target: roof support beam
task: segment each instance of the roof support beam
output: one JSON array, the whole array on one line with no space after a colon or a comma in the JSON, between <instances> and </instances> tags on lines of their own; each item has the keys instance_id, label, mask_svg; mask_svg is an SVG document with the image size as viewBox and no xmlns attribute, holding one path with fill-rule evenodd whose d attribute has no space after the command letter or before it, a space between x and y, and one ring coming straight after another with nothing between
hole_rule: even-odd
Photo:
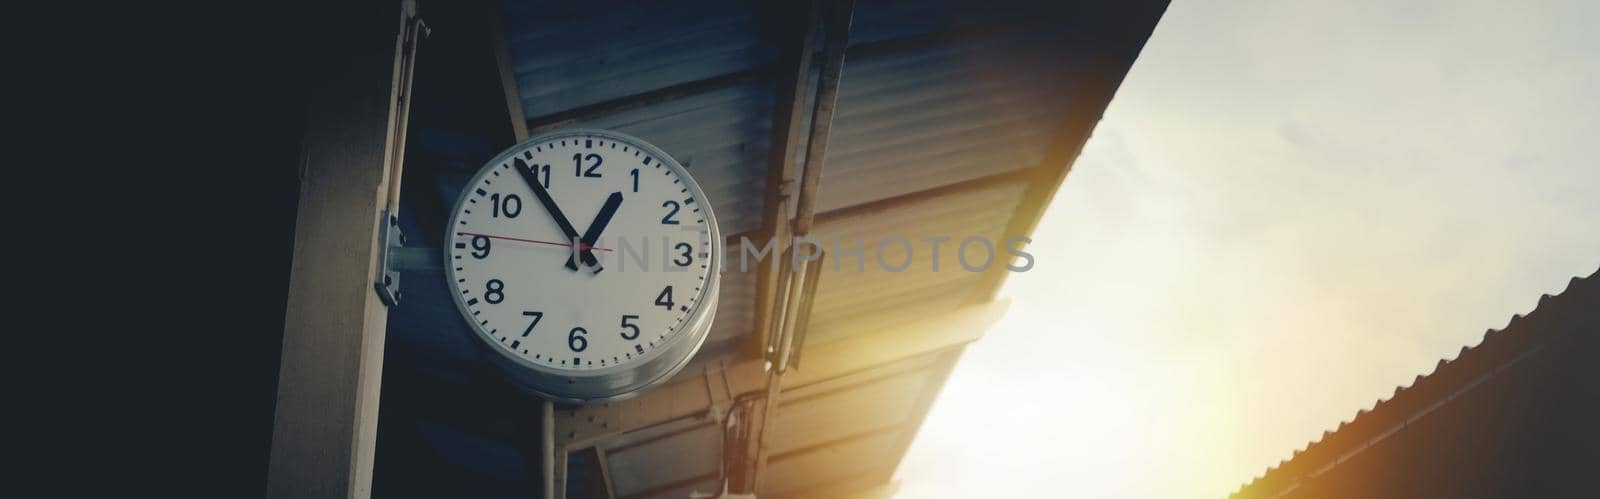
<instances>
[{"instance_id":1,"label":"roof support beam","mask_svg":"<svg viewBox=\"0 0 1600 499\"><path fill-rule=\"evenodd\" d=\"M520 142L529 136L528 123L524 115L519 88L517 84L511 55L509 49L509 39L506 35L504 21L501 17L499 5L486 5L487 17L493 45L495 58L505 101L516 142Z\"/></svg>"},{"instance_id":2,"label":"roof support beam","mask_svg":"<svg viewBox=\"0 0 1600 499\"><path fill-rule=\"evenodd\" d=\"M604 447L597 446L593 448L595 454L600 474L599 479L604 489L605 499L615 499L616 495L610 474L608 457Z\"/></svg>"},{"instance_id":3,"label":"roof support beam","mask_svg":"<svg viewBox=\"0 0 1600 499\"><path fill-rule=\"evenodd\" d=\"M804 236L810 233L815 214L815 200L825 162L828 143L845 59L853 13L854 0L836 0L830 10L830 15L827 21L823 63L820 69L817 92L813 108L803 173L797 201L794 231L797 236Z\"/></svg>"},{"instance_id":4,"label":"roof support beam","mask_svg":"<svg viewBox=\"0 0 1600 499\"><path fill-rule=\"evenodd\" d=\"M556 432L554 403L545 399L541 404L541 420L542 433L540 443L542 451L541 455L543 494L544 499L557 499L565 496L565 463L568 458L564 449L559 451L556 442ZM561 464L558 476L557 462Z\"/></svg>"},{"instance_id":5,"label":"roof support beam","mask_svg":"<svg viewBox=\"0 0 1600 499\"><path fill-rule=\"evenodd\" d=\"M802 132L805 115L804 106L810 94L810 71L815 43L814 39L821 5L821 0L804 3L805 12L797 16L803 22L795 26L785 39L791 41L783 53L788 71L777 80L772 130L759 237L752 238L759 245L767 240L778 241L787 240L788 216L784 186L798 168L794 163L803 137ZM758 333L753 336L756 356L765 356L769 345L770 331L766 326L771 324L778 289L777 272L765 271L757 274L754 320ZM779 258L786 248L779 242L772 258Z\"/></svg>"},{"instance_id":6,"label":"roof support beam","mask_svg":"<svg viewBox=\"0 0 1600 499\"><path fill-rule=\"evenodd\" d=\"M382 2L349 25L348 42L329 46L330 55L344 62L333 66L311 101L309 125L302 149L301 181L267 487L268 498L365 498L370 496L387 311L372 286L378 273L379 225L387 208L398 201L398 161L403 139L403 95L410 72L408 35L414 33L415 1L393 0Z\"/></svg>"},{"instance_id":7,"label":"roof support beam","mask_svg":"<svg viewBox=\"0 0 1600 499\"><path fill-rule=\"evenodd\" d=\"M753 462L741 467L740 479L733 490L753 493L762 489L763 472L770 457L771 442L782 382L795 347L793 337L807 277L815 280L817 272L807 272L807 261L787 259L779 264L794 266L782 273L774 272L773 265L764 266L758 275L756 325L758 333L764 330L777 332L772 344L762 348L763 356L771 360L767 365L767 387L761 404L756 405L751 419L757 437L746 443L746 456L754 456ZM835 0L829 7L825 27L824 51L806 144L806 156L791 230L795 239L809 236L815 217L816 197L823 169L847 50L855 0ZM804 104L803 92L787 96L792 104L786 114L783 144L774 144L773 155L782 154L772 167L786 181L799 124L797 109ZM800 38L805 44L798 52L801 64L796 65L795 90L803 89L809 77L808 61L812 47L812 36L809 32ZM769 173L767 202L774 208L785 201L779 192L771 190L774 180ZM775 235L777 227L789 225L788 219L763 218L764 226L773 229L766 234ZM783 241L777 247L787 249L778 254L789 254L797 249ZM769 213L782 214L786 209L763 209ZM784 296L781 310L777 296ZM774 335L757 334L758 338L768 338ZM813 17L818 9L814 3L812 10ZM788 288L779 295L779 287Z\"/></svg>"}]
</instances>

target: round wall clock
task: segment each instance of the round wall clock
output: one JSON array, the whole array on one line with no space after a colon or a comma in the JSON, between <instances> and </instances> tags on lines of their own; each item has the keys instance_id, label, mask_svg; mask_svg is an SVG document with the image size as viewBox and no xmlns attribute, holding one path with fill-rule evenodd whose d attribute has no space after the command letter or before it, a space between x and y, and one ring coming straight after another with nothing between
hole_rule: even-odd
<instances>
[{"instance_id":1,"label":"round wall clock","mask_svg":"<svg viewBox=\"0 0 1600 499\"><path fill-rule=\"evenodd\" d=\"M710 205L690 174L665 152L637 138L620 133L597 130L567 130L528 138L491 160L466 184L455 206L444 244L447 282L460 313L493 360L516 384L547 398L565 402L588 403L623 399L661 382L683 367L703 343L715 312L723 246Z\"/></svg>"}]
</instances>

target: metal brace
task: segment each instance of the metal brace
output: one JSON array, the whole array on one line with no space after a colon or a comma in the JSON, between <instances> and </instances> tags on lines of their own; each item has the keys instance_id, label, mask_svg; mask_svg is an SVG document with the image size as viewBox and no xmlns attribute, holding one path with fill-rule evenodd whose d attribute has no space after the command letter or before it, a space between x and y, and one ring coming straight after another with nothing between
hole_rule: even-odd
<instances>
[{"instance_id":1,"label":"metal brace","mask_svg":"<svg viewBox=\"0 0 1600 499\"><path fill-rule=\"evenodd\" d=\"M378 255L380 272L375 284L375 289L380 298L387 307L394 307L400 302L401 294L399 287L400 272L394 265L395 261L393 254L395 249L403 247L405 238L398 224L398 217L385 210L380 227L379 238L383 242L380 246Z\"/></svg>"}]
</instances>

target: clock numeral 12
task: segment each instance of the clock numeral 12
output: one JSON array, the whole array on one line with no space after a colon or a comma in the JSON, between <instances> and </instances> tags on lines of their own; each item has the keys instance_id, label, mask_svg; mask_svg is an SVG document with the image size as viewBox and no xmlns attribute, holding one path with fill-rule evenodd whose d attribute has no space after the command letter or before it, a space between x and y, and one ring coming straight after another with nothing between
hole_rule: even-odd
<instances>
[{"instance_id":1,"label":"clock numeral 12","mask_svg":"<svg viewBox=\"0 0 1600 499\"><path fill-rule=\"evenodd\" d=\"M573 160L575 164L575 176L591 178L599 178L603 176L595 170L602 164L602 157L596 154L592 154L584 155L580 153L573 156ZM589 160L593 163L585 169L583 165L584 160Z\"/></svg>"}]
</instances>

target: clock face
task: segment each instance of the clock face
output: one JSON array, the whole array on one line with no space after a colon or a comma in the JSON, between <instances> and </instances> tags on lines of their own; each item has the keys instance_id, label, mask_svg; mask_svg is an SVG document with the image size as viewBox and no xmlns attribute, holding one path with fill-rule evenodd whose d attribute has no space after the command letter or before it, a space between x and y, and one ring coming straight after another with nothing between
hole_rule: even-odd
<instances>
[{"instance_id":1,"label":"clock face","mask_svg":"<svg viewBox=\"0 0 1600 499\"><path fill-rule=\"evenodd\" d=\"M447 279L461 313L500 364L528 389L568 401L599 401L626 396L667 377L687 362L707 334L715 305L722 247L715 220L701 190L683 167L660 150L632 136L597 130L574 130L533 137L509 149L483 167L464 188L449 225L445 246Z\"/></svg>"}]
</instances>

